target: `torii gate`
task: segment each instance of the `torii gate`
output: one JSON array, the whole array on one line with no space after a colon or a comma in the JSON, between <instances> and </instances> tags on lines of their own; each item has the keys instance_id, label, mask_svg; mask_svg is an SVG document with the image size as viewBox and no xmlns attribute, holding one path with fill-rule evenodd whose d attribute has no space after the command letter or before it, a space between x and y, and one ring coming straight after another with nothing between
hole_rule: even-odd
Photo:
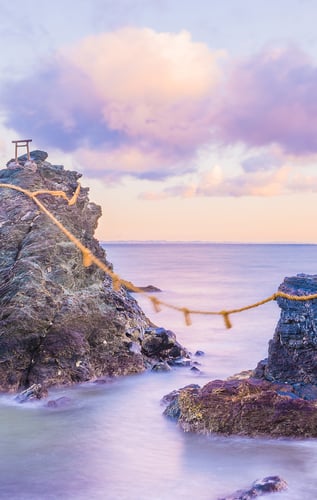
<instances>
[{"instance_id":1,"label":"torii gate","mask_svg":"<svg viewBox=\"0 0 317 500\"><path fill-rule=\"evenodd\" d=\"M11 142L15 144L15 160L17 164L18 162L18 148L25 147L26 147L27 153L27 158L30 162L30 154L29 147L29 143L32 142L32 139L26 139L22 140L14 140Z\"/></svg>"}]
</instances>

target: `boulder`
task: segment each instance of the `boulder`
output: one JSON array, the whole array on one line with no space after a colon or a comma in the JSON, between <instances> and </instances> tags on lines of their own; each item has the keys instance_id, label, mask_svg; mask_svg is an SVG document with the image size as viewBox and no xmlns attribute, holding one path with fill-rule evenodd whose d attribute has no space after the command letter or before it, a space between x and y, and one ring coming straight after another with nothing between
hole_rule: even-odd
<instances>
[{"instance_id":1,"label":"boulder","mask_svg":"<svg viewBox=\"0 0 317 500\"><path fill-rule=\"evenodd\" d=\"M148 357L156 357L160 359L160 361L167 361L172 364L177 365L188 366L182 361L185 359L189 359L187 351L177 342L175 334L172 331L161 328L152 327L145 329L141 350L143 354Z\"/></svg>"}]
</instances>

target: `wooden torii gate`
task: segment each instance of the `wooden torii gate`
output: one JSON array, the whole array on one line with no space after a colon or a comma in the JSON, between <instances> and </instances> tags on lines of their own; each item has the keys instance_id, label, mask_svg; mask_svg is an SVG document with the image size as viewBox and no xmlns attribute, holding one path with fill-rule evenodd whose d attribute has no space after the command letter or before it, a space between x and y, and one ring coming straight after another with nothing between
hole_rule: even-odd
<instances>
[{"instance_id":1,"label":"wooden torii gate","mask_svg":"<svg viewBox=\"0 0 317 500\"><path fill-rule=\"evenodd\" d=\"M17 164L18 162L18 148L25 147L27 152L27 158L30 162L30 154L29 147L29 143L32 142L32 139L25 139L21 140L14 140L11 142L15 144L15 160Z\"/></svg>"}]
</instances>

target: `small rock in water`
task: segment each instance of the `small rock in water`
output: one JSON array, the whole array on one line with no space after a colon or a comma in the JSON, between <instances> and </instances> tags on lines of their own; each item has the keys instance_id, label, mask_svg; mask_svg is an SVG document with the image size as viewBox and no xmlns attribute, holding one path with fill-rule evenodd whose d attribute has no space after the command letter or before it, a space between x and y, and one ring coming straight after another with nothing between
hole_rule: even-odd
<instances>
[{"instance_id":1,"label":"small rock in water","mask_svg":"<svg viewBox=\"0 0 317 500\"><path fill-rule=\"evenodd\" d=\"M194 372L198 373L202 372L195 366L193 366L189 369Z\"/></svg>"},{"instance_id":2,"label":"small rock in water","mask_svg":"<svg viewBox=\"0 0 317 500\"><path fill-rule=\"evenodd\" d=\"M171 370L171 368L167 362L159 362L152 367L152 371L159 372L167 372Z\"/></svg>"},{"instance_id":3,"label":"small rock in water","mask_svg":"<svg viewBox=\"0 0 317 500\"><path fill-rule=\"evenodd\" d=\"M51 408L58 408L68 406L72 401L72 399L65 396L58 398L55 400L49 400L45 406Z\"/></svg>"},{"instance_id":4,"label":"small rock in water","mask_svg":"<svg viewBox=\"0 0 317 500\"><path fill-rule=\"evenodd\" d=\"M182 357L181 357L170 361L169 362L171 365L181 367L185 367L190 366L191 361L190 358Z\"/></svg>"},{"instance_id":5,"label":"small rock in water","mask_svg":"<svg viewBox=\"0 0 317 500\"><path fill-rule=\"evenodd\" d=\"M161 292L162 290L152 285L146 285L148 286L143 286L137 287L141 290L148 293Z\"/></svg>"},{"instance_id":6,"label":"small rock in water","mask_svg":"<svg viewBox=\"0 0 317 500\"><path fill-rule=\"evenodd\" d=\"M198 350L195 352L195 356L203 356L205 354L204 351L200 350Z\"/></svg>"},{"instance_id":7,"label":"small rock in water","mask_svg":"<svg viewBox=\"0 0 317 500\"><path fill-rule=\"evenodd\" d=\"M250 488L246 490L239 490L232 494L228 496L222 498L217 500L251 500L257 496L261 496L268 493L278 492L283 491L287 489L287 485L286 481L282 479L278 476L269 476L261 480L257 480L253 482Z\"/></svg>"},{"instance_id":8,"label":"small rock in water","mask_svg":"<svg viewBox=\"0 0 317 500\"><path fill-rule=\"evenodd\" d=\"M152 293L161 292L162 290L153 285L141 286L137 286L130 282L125 282L125 285L126 289L132 293L137 293L138 291L142 291L146 293Z\"/></svg>"},{"instance_id":9,"label":"small rock in water","mask_svg":"<svg viewBox=\"0 0 317 500\"><path fill-rule=\"evenodd\" d=\"M101 384L99 385L112 383L114 382L114 378L110 376L107 376L96 379L93 383L96 384Z\"/></svg>"},{"instance_id":10,"label":"small rock in water","mask_svg":"<svg viewBox=\"0 0 317 500\"><path fill-rule=\"evenodd\" d=\"M24 403L28 401L36 399L40 399L44 396L46 396L46 391L42 388L41 384L34 384L20 393L15 397L15 400L20 403Z\"/></svg>"}]
</instances>

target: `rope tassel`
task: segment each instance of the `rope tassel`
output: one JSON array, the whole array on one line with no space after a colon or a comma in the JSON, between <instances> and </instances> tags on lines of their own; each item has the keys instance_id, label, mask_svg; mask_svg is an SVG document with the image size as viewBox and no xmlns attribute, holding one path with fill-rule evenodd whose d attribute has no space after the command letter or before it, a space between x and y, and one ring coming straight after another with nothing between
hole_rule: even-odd
<instances>
[{"instance_id":1,"label":"rope tassel","mask_svg":"<svg viewBox=\"0 0 317 500\"><path fill-rule=\"evenodd\" d=\"M182 308L182 313L183 311L186 326L191 326L192 322L191 320L190 313L189 309L185 308Z\"/></svg>"},{"instance_id":2,"label":"rope tassel","mask_svg":"<svg viewBox=\"0 0 317 500\"><path fill-rule=\"evenodd\" d=\"M115 274L112 278L112 283L113 289L114 291L118 291L120 290L121 282L118 276L116 275Z\"/></svg>"},{"instance_id":3,"label":"rope tassel","mask_svg":"<svg viewBox=\"0 0 317 500\"><path fill-rule=\"evenodd\" d=\"M155 312L157 312L157 313L161 311L160 305L160 301L155 297L149 297L153 305Z\"/></svg>"},{"instance_id":4,"label":"rope tassel","mask_svg":"<svg viewBox=\"0 0 317 500\"><path fill-rule=\"evenodd\" d=\"M83 265L84 267L88 267L92 264L93 260L92 259L91 252L87 249L83 250L82 249L83 261Z\"/></svg>"},{"instance_id":5,"label":"rope tassel","mask_svg":"<svg viewBox=\"0 0 317 500\"><path fill-rule=\"evenodd\" d=\"M221 314L223 317L226 328L228 329L232 328L232 324L229 317L229 313L226 311L222 311Z\"/></svg>"},{"instance_id":6,"label":"rope tassel","mask_svg":"<svg viewBox=\"0 0 317 500\"><path fill-rule=\"evenodd\" d=\"M68 205L71 206L75 204L77 200L80 190L81 186L79 182L77 186L77 187L71 199L69 200L68 201Z\"/></svg>"}]
</instances>

